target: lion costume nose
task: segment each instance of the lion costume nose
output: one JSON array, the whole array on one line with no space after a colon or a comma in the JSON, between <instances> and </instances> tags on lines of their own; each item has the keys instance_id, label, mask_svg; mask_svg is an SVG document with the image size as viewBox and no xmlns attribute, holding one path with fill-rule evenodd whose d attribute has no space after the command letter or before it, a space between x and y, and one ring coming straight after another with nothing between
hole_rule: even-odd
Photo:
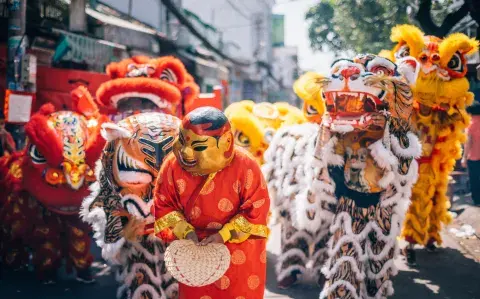
<instances>
[{"instance_id":1,"label":"lion costume nose","mask_svg":"<svg viewBox=\"0 0 480 299\"><path fill-rule=\"evenodd\" d=\"M85 172L87 168L87 164L76 165L69 162L64 162L63 164L62 162L65 177L67 181L68 184L72 189L77 190L83 185Z\"/></svg>"},{"instance_id":2,"label":"lion costume nose","mask_svg":"<svg viewBox=\"0 0 480 299\"><path fill-rule=\"evenodd\" d=\"M358 67L350 66L341 71L341 74L344 78L349 79L355 80L357 78L361 71L360 70Z\"/></svg>"}]
</instances>

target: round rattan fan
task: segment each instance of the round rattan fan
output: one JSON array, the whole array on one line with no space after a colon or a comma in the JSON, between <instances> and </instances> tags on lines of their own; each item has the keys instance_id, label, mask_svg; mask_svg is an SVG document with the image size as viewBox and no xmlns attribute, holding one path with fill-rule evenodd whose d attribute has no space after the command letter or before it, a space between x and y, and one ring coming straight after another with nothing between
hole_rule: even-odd
<instances>
[{"instance_id":1,"label":"round rattan fan","mask_svg":"<svg viewBox=\"0 0 480 299\"><path fill-rule=\"evenodd\" d=\"M223 276L229 267L230 263L230 253L227 247L223 244L213 243L203 246L199 246L190 240L177 240L172 242L165 252L164 258L167 269L176 280L186 285L194 287L199 287L212 284Z\"/></svg>"}]
</instances>

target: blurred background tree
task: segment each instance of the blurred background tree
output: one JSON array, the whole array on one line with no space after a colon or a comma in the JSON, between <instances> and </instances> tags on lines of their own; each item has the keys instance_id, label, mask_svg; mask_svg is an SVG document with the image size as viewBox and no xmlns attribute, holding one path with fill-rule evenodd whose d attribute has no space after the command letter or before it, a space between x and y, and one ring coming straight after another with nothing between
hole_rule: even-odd
<instances>
[{"instance_id":1,"label":"blurred background tree","mask_svg":"<svg viewBox=\"0 0 480 299\"><path fill-rule=\"evenodd\" d=\"M467 0L463 1L453 0L322 0L307 12L306 19L309 24L308 32L312 49L317 50L329 50L338 53L352 51L356 53L377 53L383 49L391 49L392 45L389 39L391 28L398 24L413 23L420 27L425 33L442 37L448 34L451 29L461 20L469 14L479 24L479 12L480 7L479 0Z\"/></svg>"}]
</instances>

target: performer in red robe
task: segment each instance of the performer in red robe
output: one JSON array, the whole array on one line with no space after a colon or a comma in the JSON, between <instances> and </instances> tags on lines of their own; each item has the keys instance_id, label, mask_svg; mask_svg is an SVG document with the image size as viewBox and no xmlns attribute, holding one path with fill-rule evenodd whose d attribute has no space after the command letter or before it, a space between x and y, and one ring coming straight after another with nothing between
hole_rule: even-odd
<instances>
[{"instance_id":1,"label":"performer in red robe","mask_svg":"<svg viewBox=\"0 0 480 299\"><path fill-rule=\"evenodd\" d=\"M211 107L197 108L187 115L183 120L179 136L175 142L173 152L164 161L157 180L154 200L155 232L159 233L170 227L178 239L189 239L202 245L214 242L225 243L231 254L231 264L224 276L213 284L202 287L191 287L181 284L179 288L180 299L263 299L266 277L266 239L268 235L267 220L270 202L265 181L258 165L250 154L234 146L233 138L229 121L221 111Z\"/></svg>"}]
</instances>

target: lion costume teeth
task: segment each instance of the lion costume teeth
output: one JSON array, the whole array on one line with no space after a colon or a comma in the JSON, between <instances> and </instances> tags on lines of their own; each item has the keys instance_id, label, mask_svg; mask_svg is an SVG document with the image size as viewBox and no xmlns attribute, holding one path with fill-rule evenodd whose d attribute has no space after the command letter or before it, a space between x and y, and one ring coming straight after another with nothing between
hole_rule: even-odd
<instances>
[{"instance_id":1,"label":"lion costume teeth","mask_svg":"<svg viewBox=\"0 0 480 299\"><path fill-rule=\"evenodd\" d=\"M370 54L357 56L353 59L342 59L333 63L329 76L323 76L307 73L293 85L299 96L319 111L325 111L320 125L312 123L281 128L275 135L265 155L265 163L262 167L274 205L274 214L282 225L282 251L276 267L279 282L295 282L300 274L313 277L320 283L328 279L319 298L385 298L393 293L391 278L396 273L393 260L398 251L396 239L408 205L412 187L417 178L418 165L415 159L420 156L420 145L409 124L413 106L411 85L414 81L418 68L414 58L404 59L397 65L389 60Z\"/></svg>"},{"instance_id":2,"label":"lion costume teeth","mask_svg":"<svg viewBox=\"0 0 480 299\"><path fill-rule=\"evenodd\" d=\"M406 55L414 56L422 66L414 89L415 108L412 120L422 142L422 156L419 160L420 167L419 180L413 190L412 202L406 217L402 234L409 242L424 245L436 243L441 244L442 240L439 233L443 224L447 224L452 220L448 211L450 203L446 195L448 184L448 177L453 169L457 159L461 158L461 144L465 142L464 130L468 126L470 119L465 109L473 103L473 94L468 91L469 83L465 75L467 71L466 55L478 52L478 42L460 33L452 34L443 39L431 36L425 36L422 31L411 25L400 25L392 29L391 40L397 44L390 53L397 60Z\"/></svg>"}]
</instances>

